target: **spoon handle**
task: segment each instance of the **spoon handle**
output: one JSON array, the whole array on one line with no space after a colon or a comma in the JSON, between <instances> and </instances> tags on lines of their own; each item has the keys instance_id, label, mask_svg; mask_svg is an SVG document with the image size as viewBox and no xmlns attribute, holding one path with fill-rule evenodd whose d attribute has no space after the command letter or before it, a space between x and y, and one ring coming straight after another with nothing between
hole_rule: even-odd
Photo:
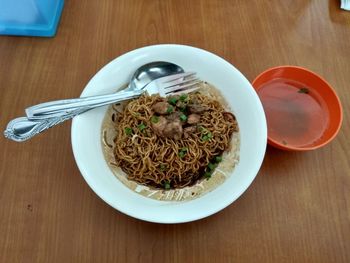
<instances>
[{"instance_id":1,"label":"spoon handle","mask_svg":"<svg viewBox=\"0 0 350 263\"><path fill-rule=\"evenodd\" d=\"M72 99L59 100L55 101L47 102L35 105L30 107L25 110L28 118L32 120L38 120L50 118L62 117L69 116L74 113L84 110L84 111L98 107L138 97L145 91L142 90L135 90L131 91L124 91L112 94L92 96Z\"/></svg>"},{"instance_id":2,"label":"spoon handle","mask_svg":"<svg viewBox=\"0 0 350 263\"><path fill-rule=\"evenodd\" d=\"M25 141L46 130L65 121L70 119L86 110L82 110L84 111L79 111L59 117L42 119L43 120L31 120L26 117L20 117L12 120L8 124L4 132L5 137L14 141L20 142Z\"/></svg>"},{"instance_id":3,"label":"spoon handle","mask_svg":"<svg viewBox=\"0 0 350 263\"><path fill-rule=\"evenodd\" d=\"M25 141L46 130L89 110L94 108L122 101L140 96L143 92L141 89L136 91L126 91L115 94L94 96L75 99L63 100L56 101L39 104L26 109L27 117L20 117L10 121L4 133L4 136L9 139L19 142Z\"/></svg>"}]
</instances>

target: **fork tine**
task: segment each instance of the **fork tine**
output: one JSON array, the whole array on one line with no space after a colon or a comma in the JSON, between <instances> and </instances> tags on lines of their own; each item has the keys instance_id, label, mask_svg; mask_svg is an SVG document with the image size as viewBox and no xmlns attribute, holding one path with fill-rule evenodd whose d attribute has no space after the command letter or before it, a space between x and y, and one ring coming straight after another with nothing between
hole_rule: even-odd
<instances>
[{"instance_id":1,"label":"fork tine","mask_svg":"<svg viewBox=\"0 0 350 263\"><path fill-rule=\"evenodd\" d=\"M184 78L185 78L196 75L196 73L194 72L184 72L186 73L181 73L164 77L159 79L160 83L163 84L171 84L172 82L176 83L178 81L182 82Z\"/></svg>"},{"instance_id":2,"label":"fork tine","mask_svg":"<svg viewBox=\"0 0 350 263\"><path fill-rule=\"evenodd\" d=\"M202 81L197 79L196 81L193 81L187 84L183 85L177 85L172 87L168 89L165 89L165 94L169 94L174 92L175 91L180 91L189 89L195 85L196 85L202 82Z\"/></svg>"},{"instance_id":3,"label":"fork tine","mask_svg":"<svg viewBox=\"0 0 350 263\"><path fill-rule=\"evenodd\" d=\"M189 78L191 79L187 79L182 81L177 81L177 83L175 84L171 83L171 85L164 86L163 89L166 91L173 90L172 88L176 87L177 86L181 85L181 86L186 84L190 84L190 83L198 81L198 78Z\"/></svg>"},{"instance_id":4,"label":"fork tine","mask_svg":"<svg viewBox=\"0 0 350 263\"><path fill-rule=\"evenodd\" d=\"M201 82L198 78L195 77L196 73L194 72L185 72L187 73L182 73L164 77L155 80L148 84L145 88L148 94L150 95L154 94L158 94L162 97L164 97L173 93L173 91L180 92L178 93L185 92L187 88L188 89Z\"/></svg>"},{"instance_id":5,"label":"fork tine","mask_svg":"<svg viewBox=\"0 0 350 263\"><path fill-rule=\"evenodd\" d=\"M191 93L192 92L200 89L200 87L193 87L195 88L191 88L183 90L176 92L170 93L172 94L166 94L169 95L178 95L186 93L187 95L187 93Z\"/></svg>"},{"instance_id":6,"label":"fork tine","mask_svg":"<svg viewBox=\"0 0 350 263\"><path fill-rule=\"evenodd\" d=\"M190 75L189 77L183 78L179 78L175 80L166 82L161 84L162 85L165 87L171 87L177 85L182 84L186 82L190 82L189 81L197 79L195 76L196 75Z\"/></svg>"}]
</instances>

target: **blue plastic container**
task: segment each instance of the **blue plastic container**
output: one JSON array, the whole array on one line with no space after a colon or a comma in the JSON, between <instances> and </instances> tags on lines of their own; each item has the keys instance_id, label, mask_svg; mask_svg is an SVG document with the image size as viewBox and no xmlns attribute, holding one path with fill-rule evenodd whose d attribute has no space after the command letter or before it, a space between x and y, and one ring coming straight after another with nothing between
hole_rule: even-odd
<instances>
[{"instance_id":1,"label":"blue plastic container","mask_svg":"<svg viewBox=\"0 0 350 263\"><path fill-rule=\"evenodd\" d=\"M64 0L0 0L0 35L10 35L33 36L51 37L55 35L64 4Z\"/></svg>"}]
</instances>

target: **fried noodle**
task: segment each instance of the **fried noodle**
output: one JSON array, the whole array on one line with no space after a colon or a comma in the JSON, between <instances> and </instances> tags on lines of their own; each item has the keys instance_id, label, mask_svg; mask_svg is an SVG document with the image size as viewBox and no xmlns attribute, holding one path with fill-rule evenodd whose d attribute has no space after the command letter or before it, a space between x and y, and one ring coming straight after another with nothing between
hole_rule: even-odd
<instances>
[{"instance_id":1,"label":"fried noodle","mask_svg":"<svg viewBox=\"0 0 350 263\"><path fill-rule=\"evenodd\" d=\"M220 103L201 93L188 94L190 100L195 99L202 105L207 106L208 110L201 115L198 129L186 138L182 137L180 140L176 140L162 137L155 134L151 126L151 118L153 114L152 105L163 99L157 95L147 96L145 95L130 101L124 108L114 119L116 133L113 150L116 164L127 174L129 180L133 180L141 184L151 186L157 188L164 188L164 184L168 182L172 188L180 188L194 184L198 179L202 178L205 169L215 156L221 156L224 151L229 150L230 141L233 133L238 131L238 127L237 122L228 121L224 117L224 112L226 111ZM203 140L203 133L211 133L211 138L208 140ZM183 156L179 156L180 149L186 149L186 154ZM133 131L130 135L125 132L128 129ZM143 124L143 129L137 129Z\"/></svg>"}]
</instances>

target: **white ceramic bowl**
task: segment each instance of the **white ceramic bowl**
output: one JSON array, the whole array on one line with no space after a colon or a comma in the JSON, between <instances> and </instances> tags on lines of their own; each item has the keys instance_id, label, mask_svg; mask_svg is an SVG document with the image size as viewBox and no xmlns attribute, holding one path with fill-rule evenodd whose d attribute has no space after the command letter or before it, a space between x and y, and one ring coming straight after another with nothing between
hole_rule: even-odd
<instances>
[{"instance_id":1,"label":"white ceramic bowl","mask_svg":"<svg viewBox=\"0 0 350 263\"><path fill-rule=\"evenodd\" d=\"M81 96L86 96L112 93L119 87L128 82L135 70L142 65L154 61L168 61L180 65L186 71L195 71L201 79L213 84L219 88L233 110L239 124L241 139L240 160L232 174L227 180L212 191L194 200L181 202L170 202L158 201L144 197L134 192L125 186L113 175L104 159L100 138L101 126L107 107L95 109L74 118L71 132L73 152L78 166L87 183L99 197L116 209L130 216L151 222L166 223L174 223L187 222L203 218L218 212L236 200L250 185L259 171L265 153L267 140L267 132L266 121L262 105L254 89L245 77L233 66L223 59L209 52L194 47L179 45L156 45L142 48L129 52L115 59L100 70L91 80L82 92Z\"/></svg>"}]
</instances>

